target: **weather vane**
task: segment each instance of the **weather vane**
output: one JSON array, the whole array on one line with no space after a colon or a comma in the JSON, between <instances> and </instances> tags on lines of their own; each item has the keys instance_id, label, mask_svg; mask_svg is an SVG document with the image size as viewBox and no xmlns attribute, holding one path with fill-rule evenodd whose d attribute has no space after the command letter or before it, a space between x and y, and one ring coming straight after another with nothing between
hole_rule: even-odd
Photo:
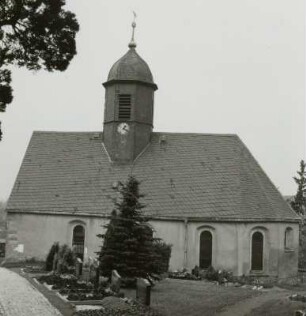
<instances>
[{"instance_id":1,"label":"weather vane","mask_svg":"<svg viewBox=\"0 0 306 316\"><path fill-rule=\"evenodd\" d=\"M137 16L135 12L133 10L134 19L132 23L132 36L131 40L129 44L129 48L134 48L136 47L136 43L134 39L134 36L136 24L136 18Z\"/></svg>"}]
</instances>

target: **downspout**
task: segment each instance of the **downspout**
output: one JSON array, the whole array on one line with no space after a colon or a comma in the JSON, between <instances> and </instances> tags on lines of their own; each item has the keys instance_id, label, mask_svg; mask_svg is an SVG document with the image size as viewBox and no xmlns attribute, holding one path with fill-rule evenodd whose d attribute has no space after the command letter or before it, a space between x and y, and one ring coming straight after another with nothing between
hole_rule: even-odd
<instances>
[{"instance_id":1,"label":"downspout","mask_svg":"<svg viewBox=\"0 0 306 316\"><path fill-rule=\"evenodd\" d=\"M188 218L185 218L184 221L185 234L184 239L184 260L183 264L184 268L187 268L188 249Z\"/></svg>"}]
</instances>

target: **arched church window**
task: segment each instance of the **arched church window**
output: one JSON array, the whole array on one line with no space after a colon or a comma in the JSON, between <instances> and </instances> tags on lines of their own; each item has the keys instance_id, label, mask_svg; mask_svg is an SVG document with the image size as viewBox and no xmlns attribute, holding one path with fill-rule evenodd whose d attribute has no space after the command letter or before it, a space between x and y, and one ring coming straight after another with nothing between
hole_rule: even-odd
<instances>
[{"instance_id":1,"label":"arched church window","mask_svg":"<svg viewBox=\"0 0 306 316\"><path fill-rule=\"evenodd\" d=\"M5 257L5 243L1 242L0 243L0 258Z\"/></svg>"},{"instance_id":2,"label":"arched church window","mask_svg":"<svg viewBox=\"0 0 306 316\"><path fill-rule=\"evenodd\" d=\"M212 236L211 232L207 231L203 231L200 236L200 260L199 264L200 268L205 269L207 269L212 263Z\"/></svg>"},{"instance_id":3,"label":"arched church window","mask_svg":"<svg viewBox=\"0 0 306 316\"><path fill-rule=\"evenodd\" d=\"M288 249L293 249L293 229L291 227L287 227L285 231L285 249L290 250Z\"/></svg>"},{"instance_id":4,"label":"arched church window","mask_svg":"<svg viewBox=\"0 0 306 316\"><path fill-rule=\"evenodd\" d=\"M84 258L84 248L85 234L85 230L83 226L82 225L78 225L74 227L73 232L72 246L73 250L77 257L81 259L82 261Z\"/></svg>"},{"instance_id":5,"label":"arched church window","mask_svg":"<svg viewBox=\"0 0 306 316\"><path fill-rule=\"evenodd\" d=\"M252 236L252 249L251 266L251 270L255 271L259 271L263 270L263 235L262 233L257 231Z\"/></svg>"},{"instance_id":6,"label":"arched church window","mask_svg":"<svg viewBox=\"0 0 306 316\"><path fill-rule=\"evenodd\" d=\"M131 116L131 94L119 94L118 97L118 102L119 106L118 117L119 120L129 120Z\"/></svg>"}]
</instances>

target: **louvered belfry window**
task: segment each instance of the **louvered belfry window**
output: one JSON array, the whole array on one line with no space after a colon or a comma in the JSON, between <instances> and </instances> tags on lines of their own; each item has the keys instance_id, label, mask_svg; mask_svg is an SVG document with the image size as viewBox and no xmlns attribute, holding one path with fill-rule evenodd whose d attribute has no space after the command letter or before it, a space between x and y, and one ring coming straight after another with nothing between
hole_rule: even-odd
<instances>
[{"instance_id":1,"label":"louvered belfry window","mask_svg":"<svg viewBox=\"0 0 306 316\"><path fill-rule=\"evenodd\" d=\"M129 94L119 94L118 97L119 103L119 114L118 116L119 120L129 120L131 116L131 95Z\"/></svg>"}]
</instances>

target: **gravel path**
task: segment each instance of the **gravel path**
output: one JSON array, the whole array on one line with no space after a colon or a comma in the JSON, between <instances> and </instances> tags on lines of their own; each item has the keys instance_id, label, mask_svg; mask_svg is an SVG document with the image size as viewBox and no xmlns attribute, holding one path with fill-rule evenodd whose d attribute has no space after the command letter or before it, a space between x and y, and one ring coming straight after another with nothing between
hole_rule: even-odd
<instances>
[{"instance_id":1,"label":"gravel path","mask_svg":"<svg viewBox=\"0 0 306 316\"><path fill-rule=\"evenodd\" d=\"M17 274L4 268L0 268L0 316L63 316L60 312L52 306L48 300L25 279Z\"/></svg>"},{"instance_id":2,"label":"gravel path","mask_svg":"<svg viewBox=\"0 0 306 316\"><path fill-rule=\"evenodd\" d=\"M218 314L218 316L244 316L248 315L253 310L261 306L274 300L288 300L288 296L293 293L287 290L275 287L268 290L263 291L260 296L254 297L244 300L242 300L233 305L228 307ZM251 315L256 315L255 313Z\"/></svg>"}]
</instances>

